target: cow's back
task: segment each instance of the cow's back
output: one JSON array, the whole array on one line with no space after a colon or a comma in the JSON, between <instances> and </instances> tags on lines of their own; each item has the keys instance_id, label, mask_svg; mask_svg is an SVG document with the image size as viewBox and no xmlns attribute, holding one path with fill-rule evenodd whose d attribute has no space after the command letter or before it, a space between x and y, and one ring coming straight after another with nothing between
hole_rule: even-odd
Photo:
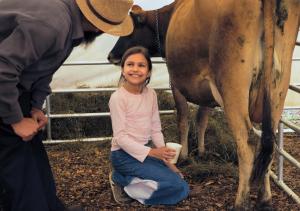
<instances>
[{"instance_id":1,"label":"cow's back","mask_svg":"<svg viewBox=\"0 0 300 211\"><path fill-rule=\"evenodd\" d=\"M170 21L166 40L167 44L166 48L170 55L167 55L171 61L172 65L176 60L178 62L189 63L190 60L194 60L195 56L208 57L208 40L212 24L216 16L215 12L216 2L215 0L207 0L201 1L201 8L195 8L195 2L198 2L193 0L187 1L182 0L177 2L174 12ZM180 50L179 55L172 51L173 49Z\"/></svg>"}]
</instances>

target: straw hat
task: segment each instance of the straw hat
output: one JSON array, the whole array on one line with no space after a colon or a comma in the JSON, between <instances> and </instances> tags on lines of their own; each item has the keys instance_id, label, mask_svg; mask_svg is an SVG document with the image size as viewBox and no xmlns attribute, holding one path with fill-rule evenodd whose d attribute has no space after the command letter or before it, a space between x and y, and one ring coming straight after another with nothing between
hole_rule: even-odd
<instances>
[{"instance_id":1,"label":"straw hat","mask_svg":"<svg viewBox=\"0 0 300 211\"><path fill-rule=\"evenodd\" d=\"M133 0L76 0L77 4L84 15L93 25L106 33L113 35L120 36L124 36L130 34L133 30L133 23L131 18L128 14L129 9L133 6Z\"/></svg>"}]
</instances>

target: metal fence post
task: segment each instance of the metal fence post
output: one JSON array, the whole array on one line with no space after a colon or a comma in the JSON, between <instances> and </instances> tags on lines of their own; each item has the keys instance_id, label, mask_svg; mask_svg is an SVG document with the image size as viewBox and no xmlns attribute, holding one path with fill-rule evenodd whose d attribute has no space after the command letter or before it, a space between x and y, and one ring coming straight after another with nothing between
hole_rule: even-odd
<instances>
[{"instance_id":1,"label":"metal fence post","mask_svg":"<svg viewBox=\"0 0 300 211\"><path fill-rule=\"evenodd\" d=\"M283 181L283 164L284 158L279 152L278 155L279 153L278 162L278 179L279 181ZM278 146L279 150L283 150L283 124L281 121L279 124L278 131L278 135L279 137L278 142Z\"/></svg>"}]
</instances>

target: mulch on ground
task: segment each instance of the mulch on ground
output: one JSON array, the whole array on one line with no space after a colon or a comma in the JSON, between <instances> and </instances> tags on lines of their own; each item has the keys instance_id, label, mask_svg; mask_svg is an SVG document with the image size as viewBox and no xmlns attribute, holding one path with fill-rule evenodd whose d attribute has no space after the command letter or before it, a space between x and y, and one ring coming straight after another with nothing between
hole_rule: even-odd
<instances>
[{"instance_id":1,"label":"mulch on ground","mask_svg":"<svg viewBox=\"0 0 300 211\"><path fill-rule=\"evenodd\" d=\"M216 210L228 210L232 208L237 190L238 180L236 172L237 168L230 164L229 166L233 166L231 169L222 173L222 171L198 175L197 172L189 162L181 162L180 167L185 175L189 183L193 193L185 200L175 206L144 206L137 202L133 202L129 204L121 205L114 202L108 181L109 167L109 152L110 142L99 142L97 143L80 143L68 144L46 145L50 161L56 181L58 194L61 199L67 204L82 204L88 210L147 210L155 211L158 210L205 210L209 211ZM273 205L276 210L300 210L300 206L284 192L280 189L272 182ZM285 161L285 168L284 181L293 188L296 193L300 194L300 170L293 167ZM300 158L300 137L290 138L285 140L285 149L299 160ZM255 201L255 193L251 197L252 201Z\"/></svg>"}]
</instances>

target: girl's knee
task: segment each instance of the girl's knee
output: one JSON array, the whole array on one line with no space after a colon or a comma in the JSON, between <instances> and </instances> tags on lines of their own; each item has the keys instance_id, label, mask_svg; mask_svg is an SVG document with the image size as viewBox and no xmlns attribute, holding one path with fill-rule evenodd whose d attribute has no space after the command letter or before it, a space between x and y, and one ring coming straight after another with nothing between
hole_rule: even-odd
<instances>
[{"instance_id":1,"label":"girl's knee","mask_svg":"<svg viewBox=\"0 0 300 211\"><path fill-rule=\"evenodd\" d=\"M177 191L182 192L188 193L189 191L189 187L186 181L185 181L181 179L179 180L178 180L174 183L172 183L172 184Z\"/></svg>"}]
</instances>

